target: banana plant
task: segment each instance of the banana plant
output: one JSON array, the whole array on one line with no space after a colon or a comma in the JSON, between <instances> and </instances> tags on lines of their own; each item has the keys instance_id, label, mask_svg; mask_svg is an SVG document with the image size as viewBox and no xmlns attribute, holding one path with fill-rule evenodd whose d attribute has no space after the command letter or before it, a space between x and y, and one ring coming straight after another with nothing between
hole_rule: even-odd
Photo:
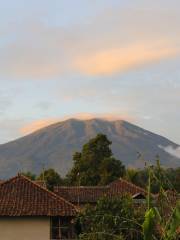
<instances>
[{"instance_id":1,"label":"banana plant","mask_svg":"<svg viewBox=\"0 0 180 240\"><path fill-rule=\"evenodd\" d=\"M174 240L178 239L179 236L180 238L180 203L178 203L174 210L172 215L169 221L165 227L165 229L162 240Z\"/></svg>"},{"instance_id":2,"label":"banana plant","mask_svg":"<svg viewBox=\"0 0 180 240\"><path fill-rule=\"evenodd\" d=\"M172 214L168 217L164 219L161 215L162 211L159 212L158 208L152 206L151 199L151 179L153 175L153 172L151 168L148 168L149 176L148 184L147 205L147 209L145 213L144 220L143 225L142 223L143 239L146 240L178 240L180 236L180 202L177 202L176 206L175 207L171 207ZM167 196L164 191L162 181L155 176L156 180L160 182L160 190L159 194L160 198L165 195L166 199L161 199L160 201L161 205L160 209L162 210L163 206L162 205L164 200L168 202ZM158 168L159 166L159 171L161 171L159 161L157 164ZM157 236L159 233L159 237Z\"/></svg>"}]
</instances>

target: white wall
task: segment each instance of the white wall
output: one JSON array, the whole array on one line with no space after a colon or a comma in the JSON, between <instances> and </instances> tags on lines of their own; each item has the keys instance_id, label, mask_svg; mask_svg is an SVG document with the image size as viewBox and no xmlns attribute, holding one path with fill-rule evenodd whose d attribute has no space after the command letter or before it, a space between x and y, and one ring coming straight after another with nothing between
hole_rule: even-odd
<instances>
[{"instance_id":1,"label":"white wall","mask_svg":"<svg viewBox=\"0 0 180 240\"><path fill-rule=\"evenodd\" d=\"M50 240L50 219L47 217L0 217L0 239L3 240Z\"/></svg>"}]
</instances>

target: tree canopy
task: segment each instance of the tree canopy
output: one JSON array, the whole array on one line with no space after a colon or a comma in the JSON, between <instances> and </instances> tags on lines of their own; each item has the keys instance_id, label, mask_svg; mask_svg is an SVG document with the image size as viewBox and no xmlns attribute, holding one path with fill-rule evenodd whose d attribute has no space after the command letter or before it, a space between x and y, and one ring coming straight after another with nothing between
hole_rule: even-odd
<instances>
[{"instance_id":1,"label":"tree canopy","mask_svg":"<svg viewBox=\"0 0 180 240\"><path fill-rule=\"evenodd\" d=\"M22 172L21 174L30 179L34 181L35 179L36 181L36 174L33 173L29 171L25 172Z\"/></svg>"},{"instance_id":2,"label":"tree canopy","mask_svg":"<svg viewBox=\"0 0 180 240\"><path fill-rule=\"evenodd\" d=\"M169 189L174 190L178 192L180 192L180 183L179 185L180 179L180 168L173 169L171 168L163 168L162 165L160 169L156 166L152 166L154 175L151 181L151 189L153 193L158 193L160 189L160 182L156 180L159 178L161 179L161 185L162 183L164 189L167 190ZM148 170L147 168L141 169L133 169L127 168L126 171L126 178L133 183L145 189L148 183Z\"/></svg>"},{"instance_id":3,"label":"tree canopy","mask_svg":"<svg viewBox=\"0 0 180 240\"><path fill-rule=\"evenodd\" d=\"M84 185L104 185L109 183L125 174L125 168L122 164L121 161L114 158L110 147L111 143L108 139L105 134L99 134L94 138L92 138L89 142L84 145L81 152L76 152L73 156L73 162L74 164L71 170L67 175L67 178L70 184L79 185L79 184Z\"/></svg>"},{"instance_id":4,"label":"tree canopy","mask_svg":"<svg viewBox=\"0 0 180 240\"><path fill-rule=\"evenodd\" d=\"M49 190L53 190L53 187L59 185L61 185L63 181L59 174L53 169L51 168L49 169L48 169L42 172L37 179L40 180L44 180L46 183L47 187Z\"/></svg>"}]
</instances>

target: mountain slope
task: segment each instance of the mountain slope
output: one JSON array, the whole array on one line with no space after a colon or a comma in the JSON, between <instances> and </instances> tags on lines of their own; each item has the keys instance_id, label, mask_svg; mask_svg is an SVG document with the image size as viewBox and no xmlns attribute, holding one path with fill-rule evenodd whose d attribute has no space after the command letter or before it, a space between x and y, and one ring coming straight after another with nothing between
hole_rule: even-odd
<instances>
[{"instance_id":1,"label":"mountain slope","mask_svg":"<svg viewBox=\"0 0 180 240\"><path fill-rule=\"evenodd\" d=\"M40 172L44 168L53 167L63 175L69 170L72 165L72 154L76 151L81 150L82 145L98 133L103 133L107 135L109 139L113 142L112 146L112 150L115 156L119 159L126 165L138 167L144 166L144 162L137 159L137 152L141 152L146 160L147 159L152 163L154 163L155 155L159 154L163 165L171 167L180 166L180 159L172 156L163 149L168 146L172 146L174 148L178 147L178 145L161 136L152 133L125 121L117 120L119 121L108 121L97 119L83 121L74 119L69 119L69 120L57 123L37 131L29 135L11 142L1 145L0 146L0 178L12 176L13 175L20 171L32 171L36 173Z\"/></svg>"}]
</instances>

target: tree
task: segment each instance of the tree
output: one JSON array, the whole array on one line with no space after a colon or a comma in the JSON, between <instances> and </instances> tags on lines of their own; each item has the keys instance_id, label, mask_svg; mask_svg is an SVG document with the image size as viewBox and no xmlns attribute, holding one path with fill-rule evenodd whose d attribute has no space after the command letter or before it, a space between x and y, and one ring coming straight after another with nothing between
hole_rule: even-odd
<instances>
[{"instance_id":1,"label":"tree","mask_svg":"<svg viewBox=\"0 0 180 240\"><path fill-rule=\"evenodd\" d=\"M67 178L70 184L77 185L81 184L82 185L103 185L108 183L124 175L125 169L121 162L121 161L115 159L110 148L111 143L104 134L99 134L94 138L93 138L87 143L83 147L81 152L76 152L73 156L73 160L74 164L72 170L67 174Z\"/></svg>"},{"instance_id":2,"label":"tree","mask_svg":"<svg viewBox=\"0 0 180 240\"><path fill-rule=\"evenodd\" d=\"M115 240L122 239L136 239L140 240L142 236L140 227L137 223L139 216L137 212L133 206L133 202L131 196L125 196L121 197L111 198L105 197L100 199L95 207L90 206L86 206L85 210L77 217L76 223L78 226L78 228L80 239L99 240L107 240L111 239Z\"/></svg>"},{"instance_id":3,"label":"tree","mask_svg":"<svg viewBox=\"0 0 180 240\"><path fill-rule=\"evenodd\" d=\"M21 174L28 178L29 178L29 179L34 181L36 178L36 174L33 173L29 171L25 172L22 172Z\"/></svg>"},{"instance_id":4,"label":"tree","mask_svg":"<svg viewBox=\"0 0 180 240\"><path fill-rule=\"evenodd\" d=\"M138 173L139 173L137 169L132 168L128 168L127 167L126 172L125 178L129 181L134 183L137 177Z\"/></svg>"},{"instance_id":5,"label":"tree","mask_svg":"<svg viewBox=\"0 0 180 240\"><path fill-rule=\"evenodd\" d=\"M166 175L169 181L167 182L171 183L173 189L174 188L179 194L180 192L180 183L179 185L180 181L180 167L175 169L170 168L166 169Z\"/></svg>"},{"instance_id":6,"label":"tree","mask_svg":"<svg viewBox=\"0 0 180 240\"><path fill-rule=\"evenodd\" d=\"M38 180L44 180L46 183L47 187L49 190L53 190L53 187L59 185L61 185L63 181L59 174L53 169L51 168L49 169L48 169L44 171L39 175Z\"/></svg>"},{"instance_id":7,"label":"tree","mask_svg":"<svg viewBox=\"0 0 180 240\"><path fill-rule=\"evenodd\" d=\"M125 172L125 168L124 167L119 160L116 159L112 157L108 157L110 158L105 158L99 168L100 172L100 180L99 184L101 185L105 185L117 179L121 176L123 176Z\"/></svg>"},{"instance_id":8,"label":"tree","mask_svg":"<svg viewBox=\"0 0 180 240\"><path fill-rule=\"evenodd\" d=\"M151 189L153 193L158 193L160 189L160 181L157 181L157 177L159 179L161 179L161 185L162 183L164 189L166 190L171 189L171 190L175 190L178 192L180 192L180 183L179 185L180 179L180 168L173 169L171 168L163 168L162 165L160 169L156 166L151 166L151 167L153 170L154 177L151 180ZM137 185L143 188L146 188L148 181L148 169L146 168L142 169L127 169L126 171L126 175L125 177L130 181L136 185Z\"/></svg>"}]
</instances>

